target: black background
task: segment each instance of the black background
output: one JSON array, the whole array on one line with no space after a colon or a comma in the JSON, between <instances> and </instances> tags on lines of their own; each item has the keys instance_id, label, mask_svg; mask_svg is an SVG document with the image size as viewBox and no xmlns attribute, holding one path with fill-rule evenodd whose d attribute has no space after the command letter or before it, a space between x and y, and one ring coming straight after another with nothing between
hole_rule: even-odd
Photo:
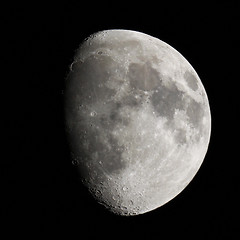
<instances>
[{"instance_id":1,"label":"black background","mask_svg":"<svg viewBox=\"0 0 240 240\"><path fill-rule=\"evenodd\" d=\"M164 5L161 1L139 1L135 3L126 2L96 3L92 1L85 3L78 1L74 3L40 4L34 2L30 4L11 4L1 9L3 17L1 31L4 42L1 50L4 62L2 66L1 91L3 97L2 104L2 138L4 143L0 165L1 188L0 199L0 212L3 223L0 228L10 236L14 234L36 236L43 233L47 238L50 234L72 236L79 239L114 239L120 237L126 239L171 239L175 237L187 239L237 239L239 235L238 222L239 216L236 199L239 194L238 176L239 156L237 155L239 140L237 111L239 110L238 86L239 44L237 38L239 30L238 18L240 9L237 3L229 1L225 3L213 2L208 4L192 1L191 6L180 1L177 5L173 2ZM82 40L94 32L107 29L126 29L140 31L163 40L179 51L194 67L201 79L208 95L212 114L212 133L208 152L201 168L194 179L183 192L167 204L156 210L142 215L131 217L115 216L96 203L78 181L78 174L71 162L64 132L63 111L63 97L64 81L76 49Z\"/></svg>"}]
</instances>

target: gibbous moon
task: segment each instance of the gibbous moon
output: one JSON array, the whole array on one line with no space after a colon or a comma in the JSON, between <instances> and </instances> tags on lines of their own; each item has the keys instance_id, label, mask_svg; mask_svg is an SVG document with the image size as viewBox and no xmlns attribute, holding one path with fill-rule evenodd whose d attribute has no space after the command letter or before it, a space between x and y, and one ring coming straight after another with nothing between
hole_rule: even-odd
<instances>
[{"instance_id":1,"label":"gibbous moon","mask_svg":"<svg viewBox=\"0 0 240 240\"><path fill-rule=\"evenodd\" d=\"M83 42L77 50L66 81L65 108L66 130L73 160L80 172L82 181L99 203L118 215L134 215L146 213L163 205L179 194L191 181L203 162L209 143L211 127L211 116L207 95L198 75L186 59L172 47L158 39L140 32L125 30L106 30L92 35Z\"/></svg>"}]
</instances>

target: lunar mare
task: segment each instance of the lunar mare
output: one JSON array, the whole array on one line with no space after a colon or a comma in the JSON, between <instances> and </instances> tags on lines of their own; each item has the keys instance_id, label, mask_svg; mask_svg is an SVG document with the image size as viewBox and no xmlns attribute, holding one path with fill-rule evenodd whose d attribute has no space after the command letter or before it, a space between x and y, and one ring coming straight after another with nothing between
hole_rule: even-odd
<instances>
[{"instance_id":1,"label":"lunar mare","mask_svg":"<svg viewBox=\"0 0 240 240\"><path fill-rule=\"evenodd\" d=\"M208 99L204 88L196 72L183 56L170 46L158 39L139 32L126 30L109 30L96 33L82 43L77 51L66 80L65 103L66 129L73 159L79 163L78 167L82 180L97 200L111 211L120 215L133 215L145 213L161 206L177 196L188 184L197 172L202 163L208 148L211 128L211 119Z\"/></svg>"}]
</instances>

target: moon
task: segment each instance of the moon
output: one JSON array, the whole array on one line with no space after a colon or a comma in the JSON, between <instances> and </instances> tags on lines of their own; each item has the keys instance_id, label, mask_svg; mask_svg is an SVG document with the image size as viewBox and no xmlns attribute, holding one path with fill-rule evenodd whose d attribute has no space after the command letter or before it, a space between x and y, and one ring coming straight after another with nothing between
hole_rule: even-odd
<instances>
[{"instance_id":1,"label":"moon","mask_svg":"<svg viewBox=\"0 0 240 240\"><path fill-rule=\"evenodd\" d=\"M178 195L191 181L199 169L205 157L209 144L211 128L211 117L209 103L205 89L199 77L191 65L181 54L168 44L156 38L140 32L127 30L108 30L95 33L85 40L77 50L66 79L65 100L65 125L72 158L80 174L82 181L99 203L103 205L112 212L119 215L137 215L151 211L165 204Z\"/></svg>"}]
</instances>

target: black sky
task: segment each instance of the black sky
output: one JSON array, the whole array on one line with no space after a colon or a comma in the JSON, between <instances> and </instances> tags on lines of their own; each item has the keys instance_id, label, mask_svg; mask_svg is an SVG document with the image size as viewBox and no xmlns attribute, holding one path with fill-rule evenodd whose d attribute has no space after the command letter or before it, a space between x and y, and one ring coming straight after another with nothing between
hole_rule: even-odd
<instances>
[{"instance_id":1,"label":"black sky","mask_svg":"<svg viewBox=\"0 0 240 240\"><path fill-rule=\"evenodd\" d=\"M139 1L136 5L122 2L100 3L89 2L84 4L79 1L72 3L64 2L56 5L32 4L13 4L3 8L2 33L2 54L4 61L2 78L3 136L4 145L0 165L1 188L0 207L0 215L4 223L1 227L9 234L16 233L37 235L42 233L69 234L84 239L121 237L125 239L171 239L175 236L187 239L234 239L238 237L237 224L237 198L239 194L238 173L239 158L237 154L239 141L238 136L239 125L237 116L240 108L238 94L239 70L239 42L237 38L239 30L239 4L234 2L203 4L192 1L192 5L171 3L165 4ZM64 133L63 111L62 107L63 99L64 80L76 49L82 40L92 33L102 30L119 28L140 31L163 40L179 51L192 65L200 77L208 95L212 116L212 133L208 153L200 170L194 179L184 191L172 201L158 209L143 215L132 217L121 217L113 215L97 204L79 183L76 169L71 163ZM83 237L86 233L89 238Z\"/></svg>"}]
</instances>

